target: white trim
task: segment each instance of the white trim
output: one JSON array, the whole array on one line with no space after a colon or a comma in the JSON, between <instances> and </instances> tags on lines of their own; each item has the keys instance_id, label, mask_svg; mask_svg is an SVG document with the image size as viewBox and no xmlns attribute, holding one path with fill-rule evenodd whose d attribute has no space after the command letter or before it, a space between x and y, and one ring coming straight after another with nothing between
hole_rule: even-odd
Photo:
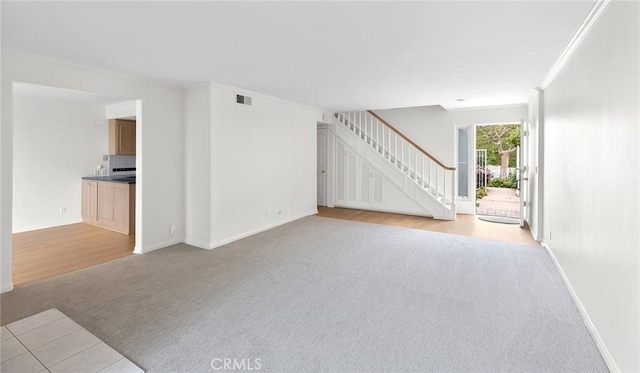
<instances>
[{"instance_id":1,"label":"white trim","mask_svg":"<svg viewBox=\"0 0 640 373\"><path fill-rule=\"evenodd\" d=\"M141 249L140 250L138 245L135 246L134 251L135 254L143 254L160 249L166 248L177 244L183 243L183 240L178 238L150 245L145 245L145 247Z\"/></svg>"},{"instance_id":2,"label":"white trim","mask_svg":"<svg viewBox=\"0 0 640 373\"><path fill-rule=\"evenodd\" d=\"M10 49L2 48L2 53L23 57L55 64L95 73L108 75L119 78L140 82L171 89L181 89L183 85L168 83L163 81L145 78L141 77L93 67L76 63L33 54ZM41 83L32 83L35 84L43 84Z\"/></svg>"},{"instance_id":3,"label":"white trim","mask_svg":"<svg viewBox=\"0 0 640 373\"><path fill-rule=\"evenodd\" d=\"M337 205L331 208L336 208L353 210L368 211L396 214L409 216L424 217L439 220L448 220L450 219L438 218L434 217L426 213L422 215L418 213L414 212L410 212L396 209L391 209L369 208L370 207L365 208L354 206L349 206ZM332 218L331 216L326 218Z\"/></svg>"},{"instance_id":4,"label":"white trim","mask_svg":"<svg viewBox=\"0 0 640 373\"><path fill-rule=\"evenodd\" d=\"M476 180L476 124L454 124L454 166L456 169L454 173L454 181L456 184L455 198L456 204L456 214L476 215L476 190L475 186ZM458 178L459 166L458 162L459 140L459 129L468 129L468 144L467 148L468 154L468 180L467 184L468 188L468 197L459 197L459 187Z\"/></svg>"},{"instance_id":5,"label":"white trim","mask_svg":"<svg viewBox=\"0 0 640 373\"><path fill-rule=\"evenodd\" d=\"M541 243L551 258L563 281L570 295L584 322L604 360L610 372L615 373L620 372L615 363L604 342L598 333L596 328L592 322L574 290L571 285L560 264L550 248L544 240Z\"/></svg>"},{"instance_id":6,"label":"white trim","mask_svg":"<svg viewBox=\"0 0 640 373\"><path fill-rule=\"evenodd\" d=\"M12 281L10 281L8 285L9 286L3 286L1 290L0 289L0 293L4 293L12 291L14 288Z\"/></svg>"},{"instance_id":7,"label":"white trim","mask_svg":"<svg viewBox=\"0 0 640 373\"><path fill-rule=\"evenodd\" d=\"M249 236L266 231L273 228L286 224L299 219L316 214L318 213L317 208L315 209L298 215L291 218L285 219L265 226L254 230L231 237L208 245L208 249L213 249L227 244Z\"/></svg>"},{"instance_id":8,"label":"white trim","mask_svg":"<svg viewBox=\"0 0 640 373\"><path fill-rule=\"evenodd\" d=\"M545 170L545 160L544 156L545 152L545 114L544 89L537 87L536 89L538 97L537 110L538 110L537 117L538 121L537 126L536 142L537 150L537 173L536 178L537 206L537 214L538 220L536 223L537 231L533 238L541 242L544 240L544 204L545 198L544 194Z\"/></svg>"},{"instance_id":9,"label":"white trim","mask_svg":"<svg viewBox=\"0 0 640 373\"><path fill-rule=\"evenodd\" d=\"M472 107L468 107L450 108L450 109L443 107L446 110L450 112L474 111L479 110L502 109L518 108L527 107L527 103L525 102L523 103L519 103L499 105L476 106Z\"/></svg>"},{"instance_id":10,"label":"white trim","mask_svg":"<svg viewBox=\"0 0 640 373\"><path fill-rule=\"evenodd\" d=\"M203 84L207 84L213 87L223 89L235 92L238 94L254 96L271 99L285 103L294 105L303 108L315 110L325 113L327 109L325 108L316 107L282 98L263 93L258 92L245 89L238 87L231 86L220 83L214 82L207 82ZM195 83L196 86L202 83ZM322 113L319 117L322 118Z\"/></svg>"},{"instance_id":11,"label":"white trim","mask_svg":"<svg viewBox=\"0 0 640 373\"><path fill-rule=\"evenodd\" d=\"M65 222L64 224L49 224L41 226L39 225L33 225L14 231L11 232L11 234L21 233L36 230L46 229L59 227L69 225L81 223L84 222L80 219L76 221Z\"/></svg>"},{"instance_id":12,"label":"white trim","mask_svg":"<svg viewBox=\"0 0 640 373\"><path fill-rule=\"evenodd\" d=\"M577 29L569 43L560 56L545 79L541 86L542 89L546 89L556 76L562 69L567 62L589 32L604 10L610 2L610 0L598 0L594 5L590 12L581 25Z\"/></svg>"},{"instance_id":13,"label":"white trim","mask_svg":"<svg viewBox=\"0 0 640 373\"><path fill-rule=\"evenodd\" d=\"M208 82L195 82L197 83L187 84L185 85L181 88L185 91L189 91L200 88L205 87L210 87L212 83Z\"/></svg>"},{"instance_id":14,"label":"white trim","mask_svg":"<svg viewBox=\"0 0 640 373\"><path fill-rule=\"evenodd\" d=\"M207 242L203 241L193 240L189 239L185 239L184 242L185 244L196 247L202 249L207 249L209 248L209 244Z\"/></svg>"}]
</instances>

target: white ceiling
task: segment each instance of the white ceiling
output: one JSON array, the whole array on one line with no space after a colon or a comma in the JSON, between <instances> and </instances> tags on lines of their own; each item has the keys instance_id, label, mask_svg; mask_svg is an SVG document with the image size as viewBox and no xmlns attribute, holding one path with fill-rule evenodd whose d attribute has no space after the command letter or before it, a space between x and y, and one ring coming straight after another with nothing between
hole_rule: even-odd
<instances>
[{"instance_id":1,"label":"white ceiling","mask_svg":"<svg viewBox=\"0 0 640 373\"><path fill-rule=\"evenodd\" d=\"M128 74L180 84L211 81L279 97L329 110L360 110L440 104L452 108L523 103L543 80L593 5L595 1L509 2L114 2L2 2L2 46L6 48Z\"/></svg>"}]
</instances>

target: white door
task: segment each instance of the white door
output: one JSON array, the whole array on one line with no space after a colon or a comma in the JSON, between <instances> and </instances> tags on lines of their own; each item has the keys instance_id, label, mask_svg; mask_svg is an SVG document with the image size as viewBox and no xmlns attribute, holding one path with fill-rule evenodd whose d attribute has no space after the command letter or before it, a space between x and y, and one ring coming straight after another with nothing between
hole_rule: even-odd
<instances>
[{"instance_id":1,"label":"white door","mask_svg":"<svg viewBox=\"0 0 640 373\"><path fill-rule=\"evenodd\" d=\"M528 194L528 174L529 168L527 162L527 153L529 148L528 140L529 142L528 123L521 120L520 133L520 144L518 158L518 165L517 165L519 176L518 186L520 193L520 226L524 227L525 221L528 221L528 210L527 206Z\"/></svg>"},{"instance_id":2,"label":"white door","mask_svg":"<svg viewBox=\"0 0 640 373\"><path fill-rule=\"evenodd\" d=\"M327 206L327 142L328 130L325 128L318 128L317 131L317 204L321 206Z\"/></svg>"}]
</instances>

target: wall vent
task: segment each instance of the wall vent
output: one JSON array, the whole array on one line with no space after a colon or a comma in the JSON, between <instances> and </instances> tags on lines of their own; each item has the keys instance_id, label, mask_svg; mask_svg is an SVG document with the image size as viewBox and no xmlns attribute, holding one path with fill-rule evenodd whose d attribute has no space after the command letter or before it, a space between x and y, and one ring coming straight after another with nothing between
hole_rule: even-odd
<instances>
[{"instance_id":1,"label":"wall vent","mask_svg":"<svg viewBox=\"0 0 640 373\"><path fill-rule=\"evenodd\" d=\"M236 102L239 104L247 105L251 105L252 101L251 97L241 95L237 94L239 95L236 95Z\"/></svg>"}]
</instances>

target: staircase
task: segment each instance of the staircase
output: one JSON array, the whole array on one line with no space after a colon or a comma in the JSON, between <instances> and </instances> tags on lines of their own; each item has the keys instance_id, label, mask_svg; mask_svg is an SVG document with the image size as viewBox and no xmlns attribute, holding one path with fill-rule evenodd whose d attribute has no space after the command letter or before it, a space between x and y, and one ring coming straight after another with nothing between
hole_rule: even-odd
<instances>
[{"instance_id":1,"label":"staircase","mask_svg":"<svg viewBox=\"0 0 640 373\"><path fill-rule=\"evenodd\" d=\"M365 112L342 112L334 114L338 121L336 132L337 137L354 148L367 150L360 154L372 166L385 176L429 216L439 219L450 220L455 220L455 195L456 191L455 180L455 168L446 166L416 144L372 111ZM397 174L404 175L398 179Z\"/></svg>"}]
</instances>

